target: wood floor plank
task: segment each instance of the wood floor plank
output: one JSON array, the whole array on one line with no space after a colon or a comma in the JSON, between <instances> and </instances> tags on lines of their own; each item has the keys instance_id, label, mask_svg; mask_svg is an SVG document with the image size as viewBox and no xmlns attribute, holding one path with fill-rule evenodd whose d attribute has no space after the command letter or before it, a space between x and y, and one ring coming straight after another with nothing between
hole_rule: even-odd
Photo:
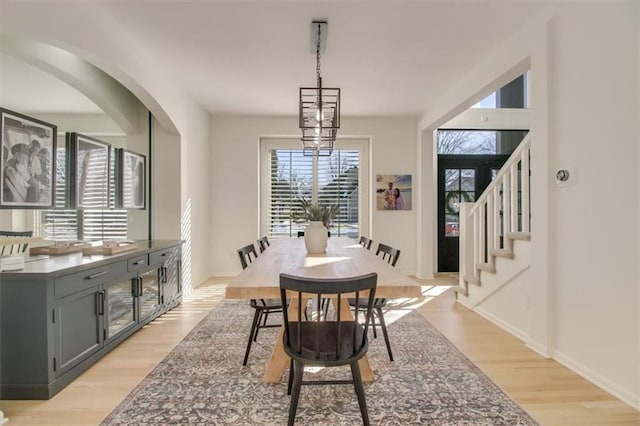
<instances>
[{"instance_id":1,"label":"wood floor plank","mask_svg":"<svg viewBox=\"0 0 640 426\"><path fill-rule=\"evenodd\" d=\"M542 357L526 347L524 343L481 316L456 303L453 288L420 307L419 312L426 318L487 375L516 401L542 425L640 425L640 412L634 409L555 361Z\"/></svg>"},{"instance_id":2,"label":"wood floor plank","mask_svg":"<svg viewBox=\"0 0 640 426\"><path fill-rule=\"evenodd\" d=\"M485 319L456 303L452 291L436 285L455 284L449 277L440 277L436 280L422 281L424 300L403 300L402 307L417 307L420 312L486 374L536 419L542 425L640 425L640 413L556 362L542 357L529 349L522 342ZM107 355L50 401L0 401L0 408L11 421L6 426L32 425L94 425L99 423L173 348L210 310L223 296L227 279L212 279L195 290L180 306L142 329ZM248 330L251 318L246 325Z\"/></svg>"}]
</instances>

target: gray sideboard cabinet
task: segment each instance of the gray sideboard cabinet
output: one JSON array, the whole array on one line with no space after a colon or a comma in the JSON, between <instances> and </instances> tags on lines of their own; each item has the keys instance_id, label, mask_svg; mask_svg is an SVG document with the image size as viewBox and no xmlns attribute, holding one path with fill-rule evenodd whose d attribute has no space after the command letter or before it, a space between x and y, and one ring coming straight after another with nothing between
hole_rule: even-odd
<instances>
[{"instance_id":1,"label":"gray sideboard cabinet","mask_svg":"<svg viewBox=\"0 0 640 426\"><path fill-rule=\"evenodd\" d=\"M181 293L169 289L180 288L180 241L152 241L138 243L138 250L112 256L83 256L79 253L26 264L25 270L0 274L0 399L49 399L110 350L144 325L181 302ZM167 286L172 279L177 285Z\"/></svg>"}]
</instances>

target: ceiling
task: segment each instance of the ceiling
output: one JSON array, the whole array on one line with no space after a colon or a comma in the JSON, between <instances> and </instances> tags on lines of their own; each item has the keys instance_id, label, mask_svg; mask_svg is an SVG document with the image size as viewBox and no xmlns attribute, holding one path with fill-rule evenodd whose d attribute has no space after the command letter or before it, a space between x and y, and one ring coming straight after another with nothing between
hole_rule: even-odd
<instances>
[{"instance_id":1,"label":"ceiling","mask_svg":"<svg viewBox=\"0 0 640 426\"><path fill-rule=\"evenodd\" d=\"M545 6L543 1L507 0L345 1L340 2L300 0L280 1L156 1L130 0L126 2L101 0L98 5L134 40L163 65L165 73L200 104L214 114L297 115L298 87L315 85L315 55L311 49L310 23L320 17L329 21L326 52L322 55L321 67L324 86L342 88L342 108L344 116L419 116L462 79ZM24 112L100 112L95 104L66 84L20 60L0 55L0 101L5 107Z\"/></svg>"}]
</instances>

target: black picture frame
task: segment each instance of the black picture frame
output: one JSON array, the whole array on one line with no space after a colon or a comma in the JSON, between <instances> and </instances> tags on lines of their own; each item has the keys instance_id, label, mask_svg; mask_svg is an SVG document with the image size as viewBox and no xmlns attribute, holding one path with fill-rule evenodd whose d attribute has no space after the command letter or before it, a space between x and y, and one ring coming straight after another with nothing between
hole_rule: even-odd
<instances>
[{"instance_id":1,"label":"black picture frame","mask_svg":"<svg viewBox=\"0 0 640 426\"><path fill-rule=\"evenodd\" d=\"M111 145L100 140L76 132L66 133L66 155L67 171L66 190L67 198L66 203L68 209L109 209L110 190L110 171Z\"/></svg>"},{"instance_id":2,"label":"black picture frame","mask_svg":"<svg viewBox=\"0 0 640 426\"><path fill-rule=\"evenodd\" d=\"M0 209L45 209L54 207L55 189L55 175L57 132L57 126L4 108L0 108L0 144L2 148L0 154Z\"/></svg>"},{"instance_id":3,"label":"black picture frame","mask_svg":"<svg viewBox=\"0 0 640 426\"><path fill-rule=\"evenodd\" d=\"M129 209L146 210L146 156L142 154L126 149L125 148L116 149L116 208L121 209Z\"/></svg>"}]
</instances>

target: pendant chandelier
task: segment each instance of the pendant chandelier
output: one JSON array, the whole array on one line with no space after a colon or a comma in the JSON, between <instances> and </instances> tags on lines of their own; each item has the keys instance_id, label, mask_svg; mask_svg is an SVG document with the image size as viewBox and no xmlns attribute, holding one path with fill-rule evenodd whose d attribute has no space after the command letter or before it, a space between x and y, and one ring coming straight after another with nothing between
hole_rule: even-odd
<instances>
[{"instance_id":1,"label":"pendant chandelier","mask_svg":"<svg viewBox=\"0 0 640 426\"><path fill-rule=\"evenodd\" d=\"M312 40L316 55L316 87L300 87L299 110L299 126L301 130L304 155L313 155L326 156L331 155L340 125L340 88L327 88L322 86L322 79L320 71L320 60L321 52L326 45L327 21L313 21L311 26L312 30Z\"/></svg>"}]
</instances>

